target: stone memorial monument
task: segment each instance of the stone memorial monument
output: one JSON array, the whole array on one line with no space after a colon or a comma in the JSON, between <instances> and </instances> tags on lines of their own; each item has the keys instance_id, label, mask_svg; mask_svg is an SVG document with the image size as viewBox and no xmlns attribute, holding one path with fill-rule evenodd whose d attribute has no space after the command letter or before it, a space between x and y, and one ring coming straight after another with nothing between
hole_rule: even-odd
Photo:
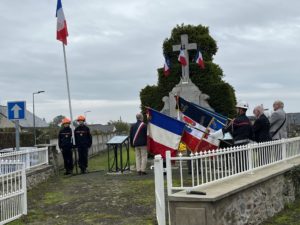
<instances>
[{"instance_id":1,"label":"stone memorial monument","mask_svg":"<svg viewBox=\"0 0 300 225\"><path fill-rule=\"evenodd\" d=\"M211 110L213 110L208 103L209 96L201 92L197 86L190 80L189 67L189 57L188 50L193 50L197 49L197 43L188 43L188 35L184 33L181 37L181 45L173 45L173 51L178 51L183 50L186 58L187 63L186 67L182 65L182 74L181 81L171 91L168 96L163 97L162 101L164 102L164 106L161 112L172 117L177 117L176 104L175 95L179 96L189 101Z\"/></svg>"}]
</instances>

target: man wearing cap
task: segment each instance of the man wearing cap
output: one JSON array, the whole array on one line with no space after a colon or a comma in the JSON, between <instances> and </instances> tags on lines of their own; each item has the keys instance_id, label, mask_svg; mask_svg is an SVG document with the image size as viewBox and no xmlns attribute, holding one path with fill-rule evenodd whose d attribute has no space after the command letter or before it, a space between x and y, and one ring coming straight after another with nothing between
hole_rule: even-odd
<instances>
[{"instance_id":1,"label":"man wearing cap","mask_svg":"<svg viewBox=\"0 0 300 225\"><path fill-rule=\"evenodd\" d=\"M59 130L58 140L58 144L63 156L64 161L65 175L67 175L72 174L73 168L72 146L72 131L70 127L71 120L67 118L64 118L62 121L62 127L60 131Z\"/></svg>"},{"instance_id":2,"label":"man wearing cap","mask_svg":"<svg viewBox=\"0 0 300 225\"><path fill-rule=\"evenodd\" d=\"M138 175L144 175L148 174L145 171L147 164L147 155L148 157L147 148L147 127L145 123L143 121L143 115L139 112L136 116L137 122L133 125L131 126L130 131L130 142L131 146L135 148L136 164L136 168Z\"/></svg>"},{"instance_id":3,"label":"man wearing cap","mask_svg":"<svg viewBox=\"0 0 300 225\"><path fill-rule=\"evenodd\" d=\"M76 146L78 150L78 157L79 155L78 161L80 169L82 174L86 173L86 170L88 166L88 149L91 147L92 143L92 137L90 133L90 129L85 125L85 117L81 115L82 116L78 116L77 120L79 124L79 125L75 130L75 138Z\"/></svg>"}]
</instances>

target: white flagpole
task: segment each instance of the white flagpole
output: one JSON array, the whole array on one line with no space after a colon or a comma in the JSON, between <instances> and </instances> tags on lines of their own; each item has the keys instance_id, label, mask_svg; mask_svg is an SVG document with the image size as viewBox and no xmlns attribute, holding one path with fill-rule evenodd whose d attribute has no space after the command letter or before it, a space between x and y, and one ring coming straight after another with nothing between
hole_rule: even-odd
<instances>
[{"instance_id":1,"label":"white flagpole","mask_svg":"<svg viewBox=\"0 0 300 225\"><path fill-rule=\"evenodd\" d=\"M62 43L64 56L65 71L66 75L67 89L68 93L68 97L69 107L71 123L71 127L73 139L73 143L75 146L75 139L74 132L73 119L72 108L71 101L70 90L69 83L68 72L67 63L65 47L64 43Z\"/></svg>"}]
</instances>

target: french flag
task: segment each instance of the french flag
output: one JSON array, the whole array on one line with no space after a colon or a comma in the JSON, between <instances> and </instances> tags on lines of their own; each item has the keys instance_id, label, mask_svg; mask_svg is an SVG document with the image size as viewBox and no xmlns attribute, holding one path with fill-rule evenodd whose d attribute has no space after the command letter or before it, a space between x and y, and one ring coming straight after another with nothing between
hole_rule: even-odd
<instances>
[{"instance_id":1,"label":"french flag","mask_svg":"<svg viewBox=\"0 0 300 225\"><path fill-rule=\"evenodd\" d=\"M67 45L67 40L68 34L67 25L63 10L61 0L58 0L57 3L56 15L57 19L57 40L61 41L64 45Z\"/></svg>"},{"instance_id":2,"label":"french flag","mask_svg":"<svg viewBox=\"0 0 300 225\"><path fill-rule=\"evenodd\" d=\"M182 49L180 49L180 53L178 57L178 61L180 62L182 66L186 66L187 65L187 61L186 57L184 53L184 50Z\"/></svg>"},{"instance_id":3,"label":"french flag","mask_svg":"<svg viewBox=\"0 0 300 225\"><path fill-rule=\"evenodd\" d=\"M169 58L165 56L164 71L164 76L166 76L167 77L170 73L170 59Z\"/></svg>"},{"instance_id":4,"label":"french flag","mask_svg":"<svg viewBox=\"0 0 300 225\"><path fill-rule=\"evenodd\" d=\"M182 137L182 142L185 143L189 150L190 150L193 152L197 152L211 150L217 149L219 147L220 141L212 138L208 135L200 130L196 129L195 128L186 126Z\"/></svg>"},{"instance_id":5,"label":"french flag","mask_svg":"<svg viewBox=\"0 0 300 225\"><path fill-rule=\"evenodd\" d=\"M158 112L152 109L148 108L149 124L148 122L147 135L148 141L147 143L149 152L155 155L160 154L164 159L165 157L166 151L171 151L171 156L176 156L176 155L183 132L184 131L185 123Z\"/></svg>"},{"instance_id":6,"label":"french flag","mask_svg":"<svg viewBox=\"0 0 300 225\"><path fill-rule=\"evenodd\" d=\"M199 66L200 68L204 69L205 67L203 58L201 53L200 50L199 50L196 56L196 62Z\"/></svg>"}]
</instances>

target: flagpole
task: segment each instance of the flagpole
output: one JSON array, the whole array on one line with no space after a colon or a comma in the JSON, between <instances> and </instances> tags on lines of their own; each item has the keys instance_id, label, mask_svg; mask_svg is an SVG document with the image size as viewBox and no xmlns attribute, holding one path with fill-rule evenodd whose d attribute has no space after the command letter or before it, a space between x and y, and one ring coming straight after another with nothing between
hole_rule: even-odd
<instances>
[{"instance_id":1,"label":"flagpole","mask_svg":"<svg viewBox=\"0 0 300 225\"><path fill-rule=\"evenodd\" d=\"M68 99L70 115L71 123L71 127L73 139L73 143L75 146L75 142L74 129L73 120L72 107L71 102L70 89L69 84L68 71L66 55L65 46L63 42L62 44L63 48L64 60L65 67L66 79L67 85Z\"/></svg>"}]
</instances>

